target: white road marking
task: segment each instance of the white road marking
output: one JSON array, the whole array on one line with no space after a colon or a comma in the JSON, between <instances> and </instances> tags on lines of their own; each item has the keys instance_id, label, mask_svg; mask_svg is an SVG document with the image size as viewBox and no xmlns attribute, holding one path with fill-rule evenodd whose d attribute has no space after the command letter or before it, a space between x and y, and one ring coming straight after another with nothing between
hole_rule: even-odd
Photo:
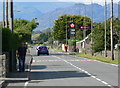
<instances>
[{"instance_id":1,"label":"white road marking","mask_svg":"<svg viewBox=\"0 0 120 88\"><path fill-rule=\"evenodd\" d=\"M33 60L33 62L57 62L62 61L64 60L60 60L52 59L50 60ZM97 61L95 60L82 60L76 59L73 59L69 60L65 60L68 61L73 61L71 62L76 61L74 62L78 61L77 62L81 61L85 62L83 61Z\"/></svg>"},{"instance_id":2,"label":"white road marking","mask_svg":"<svg viewBox=\"0 0 120 88\"><path fill-rule=\"evenodd\" d=\"M113 86L102 80L94 76L88 72L79 67L76 66L66 60L56 56L53 57L55 57L62 60L67 63L74 67L87 74L93 78L106 85L110 87L111 88L115 88Z\"/></svg>"},{"instance_id":3,"label":"white road marking","mask_svg":"<svg viewBox=\"0 0 120 88\"><path fill-rule=\"evenodd\" d=\"M25 81L24 88L26 88L29 82L28 80L26 83Z\"/></svg>"},{"instance_id":4,"label":"white road marking","mask_svg":"<svg viewBox=\"0 0 120 88\"><path fill-rule=\"evenodd\" d=\"M116 64L112 64L100 61L96 60L93 60L97 62L106 64L111 65L117 67L119 66ZM77 57L78 59L78 56L75 56L69 55L73 57ZM89 59L90 58L86 58L82 57L81 58L85 59ZM80 58L81 57L79 57L79 58Z\"/></svg>"}]
</instances>

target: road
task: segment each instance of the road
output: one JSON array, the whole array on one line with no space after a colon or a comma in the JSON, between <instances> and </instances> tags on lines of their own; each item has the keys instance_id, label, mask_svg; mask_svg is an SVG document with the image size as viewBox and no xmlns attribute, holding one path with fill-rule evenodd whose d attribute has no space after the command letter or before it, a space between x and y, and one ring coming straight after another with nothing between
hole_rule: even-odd
<instances>
[{"instance_id":1,"label":"road","mask_svg":"<svg viewBox=\"0 0 120 88\"><path fill-rule=\"evenodd\" d=\"M107 86L104 88L116 88L112 86L118 86L118 67L114 66L110 64L108 64L94 60L89 59L80 57L75 57L73 56L60 53L55 53L52 51L50 51L50 55L42 55L38 56L37 57L35 48L34 46L31 50L31 54L33 55L33 59L32 68L30 74L30 80L26 82L19 82L9 83L6 88L9 86L22 86L23 88L27 88L31 86L87 86L93 86L96 88L100 88L97 86L101 86L101 88L103 88L103 86Z\"/></svg>"}]
</instances>

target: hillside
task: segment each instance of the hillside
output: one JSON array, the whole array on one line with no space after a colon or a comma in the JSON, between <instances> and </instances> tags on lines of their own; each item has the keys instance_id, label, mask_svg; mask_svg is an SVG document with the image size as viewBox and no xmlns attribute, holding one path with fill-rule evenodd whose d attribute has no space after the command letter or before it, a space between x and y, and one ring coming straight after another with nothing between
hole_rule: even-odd
<instances>
[{"instance_id":1,"label":"hillside","mask_svg":"<svg viewBox=\"0 0 120 88\"><path fill-rule=\"evenodd\" d=\"M72 6L64 8L59 8L51 12L43 14L43 15L39 17L37 21L38 21L40 25L39 26L39 27L35 29L37 30L41 30L45 29L49 27L50 28L52 28L54 24L54 20L58 18L58 16L62 15L63 14L77 14L84 15L85 13L85 9L84 9L86 6L86 16L91 17L91 4L87 5L79 3L77 4L75 4ZM103 22L104 20L104 7L98 4L95 4L94 2L93 7L93 18L94 22ZM118 4L114 4L114 16L117 17L118 13ZM111 17L110 16L110 4L108 4L107 7L107 18Z\"/></svg>"}]
</instances>

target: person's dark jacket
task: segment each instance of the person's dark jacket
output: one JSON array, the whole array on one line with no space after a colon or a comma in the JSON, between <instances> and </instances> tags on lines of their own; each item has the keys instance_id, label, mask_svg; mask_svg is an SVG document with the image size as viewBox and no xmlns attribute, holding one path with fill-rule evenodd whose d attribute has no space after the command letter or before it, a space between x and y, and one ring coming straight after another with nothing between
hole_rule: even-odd
<instances>
[{"instance_id":1,"label":"person's dark jacket","mask_svg":"<svg viewBox=\"0 0 120 88\"><path fill-rule=\"evenodd\" d=\"M26 56L27 48L25 47L20 47L19 46L18 51L19 56Z\"/></svg>"}]
</instances>

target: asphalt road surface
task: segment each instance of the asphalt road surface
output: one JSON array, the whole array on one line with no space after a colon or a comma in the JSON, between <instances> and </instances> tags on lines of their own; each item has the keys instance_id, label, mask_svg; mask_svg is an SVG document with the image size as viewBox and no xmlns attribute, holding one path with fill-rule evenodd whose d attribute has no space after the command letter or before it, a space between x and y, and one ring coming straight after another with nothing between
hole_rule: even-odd
<instances>
[{"instance_id":1,"label":"asphalt road surface","mask_svg":"<svg viewBox=\"0 0 120 88\"><path fill-rule=\"evenodd\" d=\"M28 88L31 86L68 86L91 86L95 87L95 88L99 88L100 85L101 87L106 86L106 88L116 88L113 86L118 86L118 67L110 64L108 64L94 60L89 59L80 57L76 57L60 53L54 53L51 49L50 54L51 55L43 55L37 56L35 47L34 46L31 50L31 54L33 55L33 59L32 68L30 74L30 80L26 82L18 82L10 83L6 86L21 86L24 88ZM99 86L97 87L94 86ZM78 87L80 88L82 87Z\"/></svg>"}]
</instances>

